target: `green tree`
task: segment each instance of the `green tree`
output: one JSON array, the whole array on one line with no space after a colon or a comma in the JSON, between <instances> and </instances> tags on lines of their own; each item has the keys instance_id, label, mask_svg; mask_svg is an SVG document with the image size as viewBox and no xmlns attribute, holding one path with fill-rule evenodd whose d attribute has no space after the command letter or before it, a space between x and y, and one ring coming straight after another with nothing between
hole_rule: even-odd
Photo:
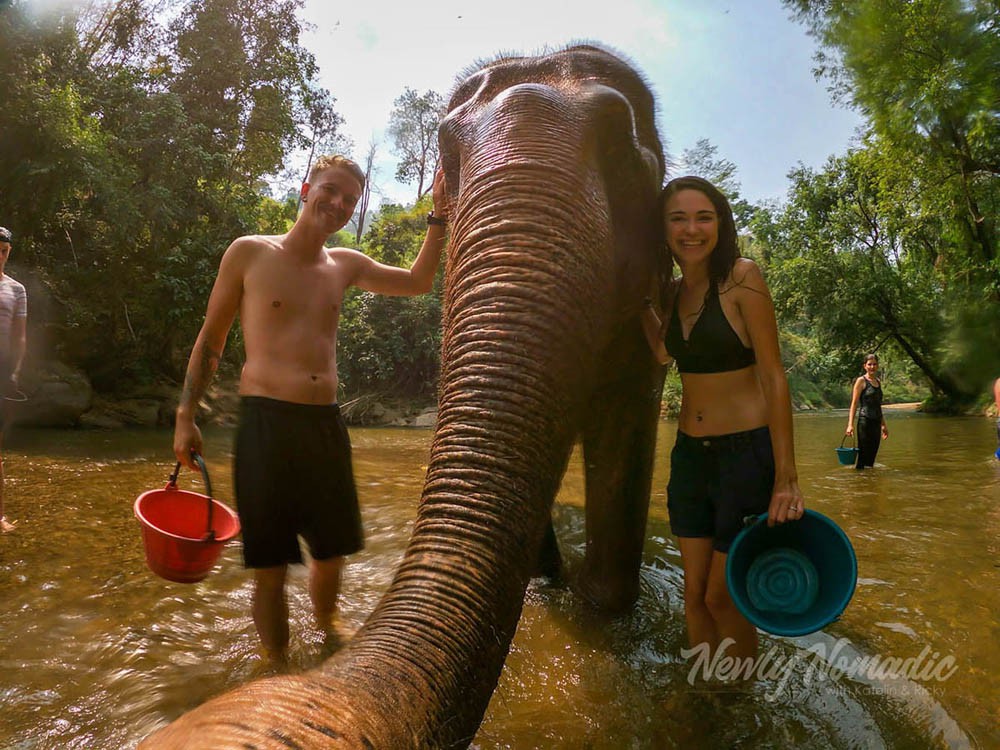
<instances>
[{"instance_id":1,"label":"green tree","mask_svg":"<svg viewBox=\"0 0 1000 750\"><path fill-rule=\"evenodd\" d=\"M785 0L822 44L816 73L829 79L837 97L864 112L877 136L906 164L919 162L926 186L934 194L935 210L948 216L954 241L948 249L949 263L956 274L991 286L994 299L1000 300L1000 267L997 249L997 222L1000 200L1000 6L987 0L912 0L908 2L884 2L880 0Z\"/></svg>"},{"instance_id":2,"label":"green tree","mask_svg":"<svg viewBox=\"0 0 1000 750\"><path fill-rule=\"evenodd\" d=\"M753 221L754 241L767 245L769 257L768 278L780 319L795 330L813 334L826 351L838 353L843 366L854 369L860 352L874 351L890 342L909 357L938 393L955 402L970 395L941 352L946 327L943 313L949 299L926 249L938 243L931 226L918 238L921 228L913 226L912 186L895 180L899 170L886 170L886 158L878 149L860 149L830 160L820 173L802 167L793 172L788 203L777 210L759 210Z\"/></svg>"},{"instance_id":3,"label":"green tree","mask_svg":"<svg viewBox=\"0 0 1000 750\"><path fill-rule=\"evenodd\" d=\"M401 159L397 167L396 180L402 183L417 182L417 201L432 188L432 177L438 161L437 129L445 109L443 98L436 92L428 90L421 96L408 86L394 102L394 108L390 116L388 132L394 146L393 150Z\"/></svg>"},{"instance_id":4,"label":"green tree","mask_svg":"<svg viewBox=\"0 0 1000 750\"><path fill-rule=\"evenodd\" d=\"M737 177L738 169L734 162L719 156L717 147L707 139L699 139L694 146L683 151L680 160L683 173L699 176L711 182L726 195L732 207L738 229L745 230L748 226L755 208L741 196L741 185Z\"/></svg>"},{"instance_id":5,"label":"green tree","mask_svg":"<svg viewBox=\"0 0 1000 750\"><path fill-rule=\"evenodd\" d=\"M360 244L365 227L375 174L375 159L377 152L377 145L374 138L369 142L368 150L362 165L365 176L365 184L356 209L356 224L355 243Z\"/></svg>"},{"instance_id":6,"label":"green tree","mask_svg":"<svg viewBox=\"0 0 1000 750\"><path fill-rule=\"evenodd\" d=\"M202 145L211 153L225 154L218 164L218 174L238 183L279 170L288 149L333 132L340 119L330 116L332 104L328 95L309 84L318 71L313 56L298 43L302 29L296 13L304 0L198 0L182 6L182 12L171 28L176 38L171 57L175 77L170 86L200 126ZM306 123L313 132L304 134L297 123Z\"/></svg>"},{"instance_id":7,"label":"green tree","mask_svg":"<svg viewBox=\"0 0 1000 750\"><path fill-rule=\"evenodd\" d=\"M312 95L316 101L331 101L316 94L313 59L298 46L297 2L258 0L241 6L222 0L207 0L191 6L178 2L123 1L59 6L46 15L26 11L26 2L14 2L0 13L0 34L6 50L0 58L0 86L6 101L0 116L0 164L5 176L0 211L18 235L17 271L28 281L33 303L32 325L45 327L35 339L47 341L56 357L85 368L98 390L113 390L129 383L180 375L223 250L235 236L252 232L282 230L294 216L294 206L277 206L260 196L262 178L274 170L290 147L304 143L298 113ZM161 16L177 19L169 28L158 24ZM211 54L227 54L217 66Z\"/></svg>"},{"instance_id":8,"label":"green tree","mask_svg":"<svg viewBox=\"0 0 1000 750\"><path fill-rule=\"evenodd\" d=\"M335 153L348 154L351 149L351 141L339 132L344 120L333 109L334 100L326 90L311 87L306 92L305 103L309 132L300 138L301 144L307 151L306 163L297 182L302 183L307 182L313 162L320 155L326 153ZM292 175L292 169L288 167L285 174ZM301 199L297 204L301 208Z\"/></svg>"},{"instance_id":9,"label":"green tree","mask_svg":"<svg viewBox=\"0 0 1000 750\"><path fill-rule=\"evenodd\" d=\"M879 223L868 217L871 224L891 225L901 262L890 256L888 280L897 280L916 295L912 306L924 308L925 324L910 316L903 328L925 329L912 348L902 347L945 399L952 404L968 402L1000 368L1000 260L997 219L1000 206L1000 5L984 0L911 0L907 2L882 2L878 0L784 0L821 44L816 74L829 80L835 96L865 114L871 131L862 154L852 160L867 160L866 173L878 195ZM891 310L900 310L904 300L896 294ZM873 290L882 295L890 293L880 285Z\"/></svg>"},{"instance_id":10,"label":"green tree","mask_svg":"<svg viewBox=\"0 0 1000 750\"><path fill-rule=\"evenodd\" d=\"M441 282L442 274L439 269L431 293L410 297L395 297L373 294L352 288L345 296L338 335L339 356L338 365L346 401L365 393L377 392L405 398L432 398L436 392L440 352ZM429 207L428 199L408 209L393 205L383 206L364 239L363 250L377 261L407 267L415 260L426 233L425 214Z\"/></svg>"}]
</instances>

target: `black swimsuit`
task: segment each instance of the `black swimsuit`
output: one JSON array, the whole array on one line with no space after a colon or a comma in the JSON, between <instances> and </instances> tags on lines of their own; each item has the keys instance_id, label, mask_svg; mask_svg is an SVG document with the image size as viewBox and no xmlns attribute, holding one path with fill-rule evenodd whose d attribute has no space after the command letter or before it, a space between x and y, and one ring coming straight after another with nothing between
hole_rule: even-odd
<instances>
[{"instance_id":1,"label":"black swimsuit","mask_svg":"<svg viewBox=\"0 0 1000 750\"><path fill-rule=\"evenodd\" d=\"M675 296L672 314L664 339L665 348L677 363L678 371L682 373L715 373L739 370L756 363L755 351L751 348L744 346L723 312L717 286L712 283L706 296L703 311L691 329L688 340L684 339L678 312L679 290Z\"/></svg>"},{"instance_id":2,"label":"black swimsuit","mask_svg":"<svg viewBox=\"0 0 1000 750\"><path fill-rule=\"evenodd\" d=\"M857 440L859 451L855 468L861 469L874 466L881 439L882 409L882 401L883 397L881 385L875 385L865 378L865 385L859 399Z\"/></svg>"}]
</instances>

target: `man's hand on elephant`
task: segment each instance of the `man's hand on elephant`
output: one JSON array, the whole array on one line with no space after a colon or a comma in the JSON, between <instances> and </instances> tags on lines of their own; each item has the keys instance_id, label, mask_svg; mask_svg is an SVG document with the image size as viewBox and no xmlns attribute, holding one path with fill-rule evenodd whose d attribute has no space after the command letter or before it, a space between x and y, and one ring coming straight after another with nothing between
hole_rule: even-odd
<instances>
[{"instance_id":1,"label":"man's hand on elephant","mask_svg":"<svg viewBox=\"0 0 1000 750\"><path fill-rule=\"evenodd\" d=\"M432 189L432 196L434 207L434 215L444 219L449 219L450 208L447 195L446 182L443 170L440 166L435 174Z\"/></svg>"}]
</instances>

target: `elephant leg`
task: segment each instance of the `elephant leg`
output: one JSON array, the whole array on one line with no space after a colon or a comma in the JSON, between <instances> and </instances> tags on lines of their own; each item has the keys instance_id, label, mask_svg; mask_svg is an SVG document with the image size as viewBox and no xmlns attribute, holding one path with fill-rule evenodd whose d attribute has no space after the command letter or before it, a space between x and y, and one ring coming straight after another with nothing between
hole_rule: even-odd
<instances>
[{"instance_id":1,"label":"elephant leg","mask_svg":"<svg viewBox=\"0 0 1000 750\"><path fill-rule=\"evenodd\" d=\"M535 575L546 577L553 581L560 580L562 566L561 557L553 524L550 514L546 525L536 568Z\"/></svg>"},{"instance_id":2,"label":"elephant leg","mask_svg":"<svg viewBox=\"0 0 1000 750\"><path fill-rule=\"evenodd\" d=\"M583 434L586 487L586 544L585 559L577 585L584 596L601 609L614 612L622 611L633 605L639 594L639 572L644 544L663 377L662 368L654 367L635 374L626 381L617 381L595 393Z\"/></svg>"}]
</instances>

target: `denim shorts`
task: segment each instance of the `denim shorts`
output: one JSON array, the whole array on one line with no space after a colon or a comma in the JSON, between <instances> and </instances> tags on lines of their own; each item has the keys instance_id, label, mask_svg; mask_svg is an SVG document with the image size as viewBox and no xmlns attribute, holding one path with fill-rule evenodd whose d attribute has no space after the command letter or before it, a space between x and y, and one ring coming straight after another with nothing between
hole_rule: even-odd
<instances>
[{"instance_id":1,"label":"denim shorts","mask_svg":"<svg viewBox=\"0 0 1000 750\"><path fill-rule=\"evenodd\" d=\"M671 456L670 478L667 486L668 509L672 534L678 537L711 538L715 550L726 554L732 542L742 528L744 517L766 512L769 506L775 478L774 457L768 428L764 426L751 430L719 436L694 437L679 431Z\"/></svg>"}]
</instances>

